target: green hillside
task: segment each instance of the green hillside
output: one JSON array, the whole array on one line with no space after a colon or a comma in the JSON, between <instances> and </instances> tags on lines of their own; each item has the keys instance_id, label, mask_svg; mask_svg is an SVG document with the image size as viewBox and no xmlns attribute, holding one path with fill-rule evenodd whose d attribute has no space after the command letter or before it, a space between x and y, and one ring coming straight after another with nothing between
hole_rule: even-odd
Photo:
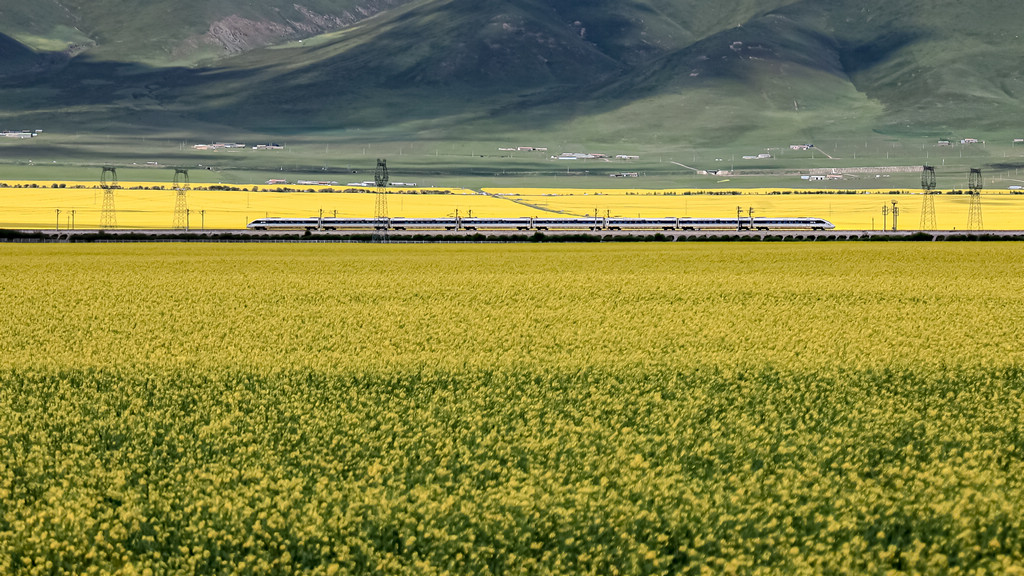
<instances>
[{"instance_id":1,"label":"green hillside","mask_svg":"<svg viewBox=\"0 0 1024 576\"><path fill-rule=\"evenodd\" d=\"M0 3L0 31L37 50L46 51L86 51L91 58L121 62L136 62L159 66L171 64L184 65L207 62L285 41L297 40L350 26L366 18L403 4L410 0L303 0L299 3L282 0L261 0L257 2L240 2L236 0L177 0L173 2L141 2L137 0L34 0L28 3L5 0Z\"/></svg>"},{"instance_id":2,"label":"green hillside","mask_svg":"<svg viewBox=\"0 0 1024 576\"><path fill-rule=\"evenodd\" d=\"M136 0L44 1L31 4L0 3L0 78L0 126L45 126L51 134L159 135L179 142L231 137L296 138L354 148L370 142L423 143L426 150L444 143L540 142L579 147L625 144L644 150L752 148L806 142L899 139L975 138L1006 140L1019 134L1014 121L1023 113L1020 28L1024 21L1016 4L1006 0L983 0L969 5L944 1L728 0L712 3L694 0L491 0L315 0L299 4L280 0L140 3ZM104 155L118 156L112 145L103 145Z\"/></svg>"}]
</instances>

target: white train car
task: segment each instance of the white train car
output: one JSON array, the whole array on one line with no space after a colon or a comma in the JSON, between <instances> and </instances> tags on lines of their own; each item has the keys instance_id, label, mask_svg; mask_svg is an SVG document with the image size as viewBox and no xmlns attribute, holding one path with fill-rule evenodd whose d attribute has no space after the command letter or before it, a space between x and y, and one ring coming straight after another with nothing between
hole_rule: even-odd
<instances>
[{"instance_id":1,"label":"white train car","mask_svg":"<svg viewBox=\"0 0 1024 576\"><path fill-rule=\"evenodd\" d=\"M613 217L605 219L605 227L609 230L640 229L651 229L672 230L676 229L678 222L678 218L628 218Z\"/></svg>"},{"instance_id":2,"label":"white train car","mask_svg":"<svg viewBox=\"0 0 1024 576\"><path fill-rule=\"evenodd\" d=\"M390 228L396 230L422 229L429 230L454 230L458 229L458 220L455 218L411 218L398 217L390 219Z\"/></svg>"},{"instance_id":3,"label":"white train car","mask_svg":"<svg viewBox=\"0 0 1024 576\"><path fill-rule=\"evenodd\" d=\"M737 230L739 226L737 218L679 218L677 224L677 229L684 230L712 230L716 229L727 230Z\"/></svg>"},{"instance_id":4,"label":"white train car","mask_svg":"<svg viewBox=\"0 0 1024 576\"><path fill-rule=\"evenodd\" d=\"M316 224L320 223L322 228L326 230L338 230L375 228L378 224L378 219L372 218L353 219L349 218L322 218L324 219L310 218L314 225L312 229L316 229Z\"/></svg>"},{"instance_id":5,"label":"white train car","mask_svg":"<svg viewBox=\"0 0 1024 576\"><path fill-rule=\"evenodd\" d=\"M748 228L760 230L789 229L804 230L831 230L835 228L834 224L826 220L819 218L796 217L792 218L753 218L752 223L749 218L746 221Z\"/></svg>"},{"instance_id":6,"label":"white train car","mask_svg":"<svg viewBox=\"0 0 1024 576\"><path fill-rule=\"evenodd\" d=\"M682 218L678 219L677 229L684 230L831 230L836 227L829 221L818 218L795 217L789 218Z\"/></svg>"},{"instance_id":7,"label":"white train car","mask_svg":"<svg viewBox=\"0 0 1024 576\"><path fill-rule=\"evenodd\" d=\"M505 229L530 230L533 224L533 219L527 217L517 218L482 218L469 217L460 219L461 227L466 230L497 229Z\"/></svg>"},{"instance_id":8,"label":"white train car","mask_svg":"<svg viewBox=\"0 0 1024 576\"><path fill-rule=\"evenodd\" d=\"M587 217L588 218L533 218L533 229L538 230L554 230L577 229L583 229L598 230L603 228L603 219Z\"/></svg>"},{"instance_id":9,"label":"white train car","mask_svg":"<svg viewBox=\"0 0 1024 576\"><path fill-rule=\"evenodd\" d=\"M310 230L323 229L327 230L375 228L377 220L372 218L357 219L347 218L315 218L262 218L254 220L247 225L247 229L256 230Z\"/></svg>"},{"instance_id":10,"label":"white train car","mask_svg":"<svg viewBox=\"0 0 1024 576\"><path fill-rule=\"evenodd\" d=\"M253 230L287 230L316 229L318 225L318 219L314 218L311 219L307 218L302 219L298 218L291 219L289 218L260 218L248 223L247 228Z\"/></svg>"}]
</instances>

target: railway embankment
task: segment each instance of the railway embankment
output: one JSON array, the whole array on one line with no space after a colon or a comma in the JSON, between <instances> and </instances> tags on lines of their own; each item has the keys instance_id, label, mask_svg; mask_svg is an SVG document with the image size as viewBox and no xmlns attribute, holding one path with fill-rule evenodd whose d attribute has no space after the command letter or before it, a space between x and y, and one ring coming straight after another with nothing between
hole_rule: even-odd
<instances>
[{"instance_id":1,"label":"railway embankment","mask_svg":"<svg viewBox=\"0 0 1024 576\"><path fill-rule=\"evenodd\" d=\"M498 230L461 231L388 231L388 242L445 243L472 242L491 243L496 242L519 243L560 242L723 242L736 241L757 242L790 241L1024 241L1024 230L966 231L962 230L905 231L850 230L794 231L775 230L769 231L733 230L676 231L638 230L614 231L607 230L526 231ZM230 229L218 230L119 229L109 230L20 230L0 229L0 242L26 243L151 242L262 242L270 243L293 242L374 242L372 231L257 231Z\"/></svg>"}]
</instances>

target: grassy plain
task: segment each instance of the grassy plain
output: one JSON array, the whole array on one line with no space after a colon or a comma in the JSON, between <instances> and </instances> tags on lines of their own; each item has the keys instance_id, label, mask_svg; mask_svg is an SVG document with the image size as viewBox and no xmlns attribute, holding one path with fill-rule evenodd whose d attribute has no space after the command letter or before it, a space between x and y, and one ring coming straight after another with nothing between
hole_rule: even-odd
<instances>
[{"instance_id":1,"label":"grassy plain","mask_svg":"<svg viewBox=\"0 0 1024 576\"><path fill-rule=\"evenodd\" d=\"M752 207L755 217L815 216L829 219L840 229L855 230L883 229L882 206L890 210L895 199L900 210L899 229L919 229L923 197L919 194L864 191L854 194L809 194L801 190L749 189L738 195L713 195L701 190L668 190L487 188L485 196L468 189L455 189L446 194L420 194L394 193L389 196L390 216L425 217L465 216L496 217L579 215L606 215L630 217L734 217L739 206L745 216ZM241 229L254 218L266 216L289 217L316 217L322 209L326 216L373 217L374 197L369 193L345 193L319 187L292 187L302 192L274 192L272 185L232 190L192 190L187 193L191 228ZM50 182L37 188L0 188L0 228L52 229L58 224L64 230L72 226L72 209L76 229L100 228L104 191L96 188L75 188L76 182L67 182L68 188L52 188ZM172 228L176 195L167 183L124 183L125 189L114 191L118 228ZM984 226L988 230L1024 230L1024 195L992 193L983 195ZM969 196L943 194L934 196L938 229L963 229L967 227ZM140 186L168 188L163 190L129 189ZM34 183L9 181L10 186ZM891 216L885 217L887 228L892 226Z\"/></svg>"},{"instance_id":2,"label":"grassy plain","mask_svg":"<svg viewBox=\"0 0 1024 576\"><path fill-rule=\"evenodd\" d=\"M853 174L837 182L804 182L798 177L814 169L843 171L848 168L936 165L940 189L965 188L970 167L984 170L986 190L1003 190L1024 180L1024 147L1011 143L1018 134L972 134L989 140L984 145L937 146L937 137L870 135L856 137L830 134L792 139L776 134L749 135L744 141L720 146L671 143L637 137L602 141L596 133L585 137L552 136L551 125L523 134L496 129L469 135L464 139L408 139L407 135L344 130L306 134L255 133L232 128L170 123L177 128L154 131L125 127L119 132L54 128L31 140L0 139L0 180L65 181L96 182L103 164L116 164L122 181L169 181L173 167L190 168L194 180L248 187L270 179L359 181L372 180L376 158L387 158L393 180L445 188L468 188L707 189L792 188L815 189L920 189L919 169L876 179L875 174ZM284 144L285 150L236 149L211 151L193 150L191 145L231 140L252 145L273 142ZM550 158L566 151L640 156L636 161L606 160L557 161ZM547 151L509 152L498 149L517 145L547 147ZM638 172L640 179L609 178L609 173ZM815 150L793 151L788 145L815 142ZM738 171L728 176L697 174L702 170ZM744 160L742 156L770 152L772 159Z\"/></svg>"},{"instance_id":3,"label":"grassy plain","mask_svg":"<svg viewBox=\"0 0 1024 576\"><path fill-rule=\"evenodd\" d=\"M1017 244L836 244L620 246L0 245L4 318L0 326L0 571L31 573L115 572L196 573L602 574L819 573L1020 574L1024 556L1024 372L1019 351L1024 314L1024 246Z\"/></svg>"}]
</instances>

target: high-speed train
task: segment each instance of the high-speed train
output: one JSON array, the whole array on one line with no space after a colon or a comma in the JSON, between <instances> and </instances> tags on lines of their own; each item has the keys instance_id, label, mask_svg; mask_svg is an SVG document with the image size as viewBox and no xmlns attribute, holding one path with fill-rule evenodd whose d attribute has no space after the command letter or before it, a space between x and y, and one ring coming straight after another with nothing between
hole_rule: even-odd
<instances>
[{"instance_id":1,"label":"high-speed train","mask_svg":"<svg viewBox=\"0 0 1024 576\"><path fill-rule=\"evenodd\" d=\"M390 230L524 230L544 231L549 230L830 230L836 227L825 219L804 217L776 218L679 218L673 217L649 218L592 217L538 218L525 217L515 218L488 218L466 217L442 218L346 218L314 217L310 218L260 218L248 223L247 228L253 230L370 230L378 228L386 228Z\"/></svg>"}]
</instances>

